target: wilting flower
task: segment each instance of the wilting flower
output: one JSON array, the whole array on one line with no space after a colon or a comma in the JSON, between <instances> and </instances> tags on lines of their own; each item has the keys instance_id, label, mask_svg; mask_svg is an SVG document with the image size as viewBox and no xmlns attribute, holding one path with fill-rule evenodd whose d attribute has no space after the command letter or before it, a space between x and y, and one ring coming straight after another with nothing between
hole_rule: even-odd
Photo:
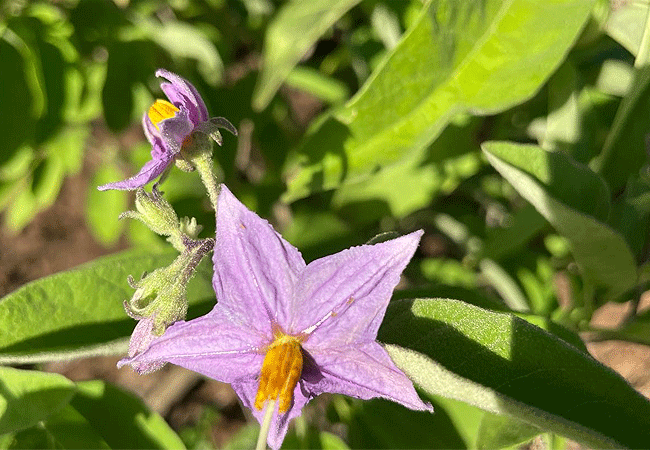
<instances>
[{"instance_id":1,"label":"wilting flower","mask_svg":"<svg viewBox=\"0 0 650 450\"><path fill-rule=\"evenodd\" d=\"M433 410L419 398L411 382L394 364L383 347L375 339L392 293L419 242L421 231L378 244L354 247L306 264L297 249L282 238L268 223L246 208L223 186L218 202L213 286L219 303L207 315L187 322L181 321L169 327L163 336L154 340L147 350L132 360L138 363L171 362L231 385L246 406L261 423L268 400L275 401L268 441L272 449L280 446L287 431L288 424L311 398L326 392L343 394L362 399L382 397L416 410Z\"/></svg>"},{"instance_id":2,"label":"wilting flower","mask_svg":"<svg viewBox=\"0 0 650 450\"><path fill-rule=\"evenodd\" d=\"M169 100L158 99L144 115L142 121L145 134L152 147L151 155L152 159L146 163L136 175L128 179L100 186L99 190L115 189L122 190L132 190L145 185L162 175L165 171L181 155L181 149L192 145L194 140L192 136L197 132L211 137L221 146L222 138L218 128L225 128L237 135L236 130L232 124L222 117L209 118L207 109L204 102L195 87L185 79L173 73L163 69L156 70L156 75L169 81L161 83L161 88Z\"/></svg>"}]
</instances>

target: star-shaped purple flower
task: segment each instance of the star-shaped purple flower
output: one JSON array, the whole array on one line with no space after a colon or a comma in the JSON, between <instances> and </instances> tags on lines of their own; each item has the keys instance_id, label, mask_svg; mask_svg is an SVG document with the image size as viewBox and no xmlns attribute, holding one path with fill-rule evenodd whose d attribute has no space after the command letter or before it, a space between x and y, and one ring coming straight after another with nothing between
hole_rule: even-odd
<instances>
[{"instance_id":1,"label":"star-shaped purple flower","mask_svg":"<svg viewBox=\"0 0 650 450\"><path fill-rule=\"evenodd\" d=\"M144 115L142 121L144 132L152 147L151 155L152 159L146 163L136 175L125 180L106 184L98 187L99 190L117 189L122 190L133 190L143 186L162 175L169 166L178 158L183 147L192 144L192 133L199 132L209 136L221 146L222 138L218 128L224 128L236 135L237 131L231 123L222 117L209 118L207 109L204 102L195 87L185 79L173 73L163 69L158 69L155 75L169 81L161 83L161 88L169 100L157 100Z\"/></svg>"},{"instance_id":2,"label":"star-shaped purple flower","mask_svg":"<svg viewBox=\"0 0 650 450\"><path fill-rule=\"evenodd\" d=\"M306 264L298 250L282 238L268 223L246 208L224 185L218 200L213 286L219 303L207 315L187 322L181 321L174 324L144 352L133 359L139 363L167 361L231 384L242 401L261 423L267 401L276 400L267 442L273 448L280 448L290 422L310 399L322 393L338 393L361 399L381 397L397 402L411 409L432 411L432 407L419 398L411 382L394 364L383 347L375 339L394 288L418 245L422 231L377 244L354 247Z\"/></svg>"}]
</instances>

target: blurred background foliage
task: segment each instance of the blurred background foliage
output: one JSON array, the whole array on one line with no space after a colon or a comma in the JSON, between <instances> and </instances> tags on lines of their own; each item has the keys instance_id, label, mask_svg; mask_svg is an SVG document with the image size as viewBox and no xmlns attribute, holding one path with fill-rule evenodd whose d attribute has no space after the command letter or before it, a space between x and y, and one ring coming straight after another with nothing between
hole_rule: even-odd
<instances>
[{"instance_id":1,"label":"blurred background foliage","mask_svg":"<svg viewBox=\"0 0 650 450\"><path fill-rule=\"evenodd\" d=\"M619 339L650 344L650 313L635 310L649 283L650 170L647 138L650 128L650 69L638 61L648 8L647 2L573 2L565 17L576 22L557 34L551 20L559 12L536 7L530 41L522 40L536 59L516 61L501 72L485 64L465 77L458 64L473 64L474 39L487 33L474 14L478 10L488 26L501 5L498 1L426 2L419 0L334 0L285 2L268 0L63 0L52 2L9 0L0 5L0 202L3 227L15 234L55 201L66 177L85 171L89 181L84 198L87 224L97 240L110 249L122 238L132 246L164 249L166 243L137 223L116 220L131 205L130 192L96 192L97 185L131 176L150 156L140 126L141 116L161 93L154 71L161 66L188 78L200 91L212 116L226 116L240 131L237 140L226 134L223 147L215 148L215 165L220 177L248 207L271 219L308 260L363 243L384 232L425 228L427 233L407 275L415 288L395 294L402 297L450 297L496 311L515 311L526 320L579 346L576 331L590 331L596 339ZM380 401L363 403L336 397L327 407L320 431L301 419L286 444L298 448L346 448L334 432L344 423L351 447L449 448L502 447L525 442L541 431L523 423L500 423L500 417L454 400L433 396L438 414L426 417ZM214 219L197 176L176 171L161 187L179 215L196 216L208 235L214 231ZM588 324L594 312L607 301L631 301L635 307L619 330L593 330ZM217 412L206 411L207 419L180 434L188 448L206 448L205 426ZM256 436L255 424L236 435L231 448L248 446ZM548 39L549 54L533 46L538 35ZM487 140L506 140L537 147L496 144L480 147ZM563 447L562 439L546 434L548 446ZM511 431L508 439L493 431L501 426ZM454 85L454 94L440 87Z\"/></svg>"}]
</instances>

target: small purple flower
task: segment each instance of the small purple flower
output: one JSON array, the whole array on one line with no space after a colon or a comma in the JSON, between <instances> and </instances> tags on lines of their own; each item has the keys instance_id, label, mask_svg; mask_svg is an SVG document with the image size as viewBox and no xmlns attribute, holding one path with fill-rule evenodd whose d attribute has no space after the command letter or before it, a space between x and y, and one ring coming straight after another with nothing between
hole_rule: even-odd
<instances>
[{"instance_id":1,"label":"small purple flower","mask_svg":"<svg viewBox=\"0 0 650 450\"><path fill-rule=\"evenodd\" d=\"M155 75L169 81L161 83L161 88L170 101L158 99L143 116L142 122L145 134L152 147L151 155L152 159L146 163L136 175L128 179L99 186L99 190L117 189L122 190L133 190L143 186L162 175L170 165L179 157L182 148L192 145L193 141L192 135L197 132L207 135L221 145L223 140L218 128L224 128L236 135L237 131L231 123L222 117L209 118L207 109L200 95L193 85L183 78L173 73L163 69L158 69Z\"/></svg>"},{"instance_id":2,"label":"small purple flower","mask_svg":"<svg viewBox=\"0 0 650 450\"><path fill-rule=\"evenodd\" d=\"M422 231L377 244L354 247L314 261L306 265L298 250L282 238L268 223L246 208L224 185L218 199L213 285L218 303L209 314L193 320L177 322L168 328L162 337L155 339L147 350L131 360L143 364L165 360L231 385L243 402L261 423L268 400L276 401L268 437L269 446L279 448L287 431L289 422L300 414L302 407L313 397L326 392L343 394L362 399L381 397L397 402L411 409L432 411L432 406L419 398L411 382L394 364L383 347L375 339L394 288L418 245Z\"/></svg>"}]
</instances>

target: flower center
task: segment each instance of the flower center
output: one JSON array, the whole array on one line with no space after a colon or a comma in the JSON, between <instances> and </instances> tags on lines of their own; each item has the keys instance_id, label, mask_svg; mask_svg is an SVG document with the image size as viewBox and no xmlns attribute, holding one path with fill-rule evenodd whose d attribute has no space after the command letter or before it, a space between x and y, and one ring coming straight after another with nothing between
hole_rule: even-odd
<instances>
[{"instance_id":1,"label":"flower center","mask_svg":"<svg viewBox=\"0 0 650 450\"><path fill-rule=\"evenodd\" d=\"M150 107L148 112L148 116L151 121L156 128L159 129L158 124L160 122L163 120L174 117L175 113L179 111L179 109L169 102L161 99L157 99L154 104Z\"/></svg>"},{"instance_id":2,"label":"flower center","mask_svg":"<svg viewBox=\"0 0 650 450\"><path fill-rule=\"evenodd\" d=\"M259 378L259 386L255 400L255 406L259 411L263 408L267 399L279 400L279 413L287 412L291 404L294 389L301 376L303 365L303 358L299 339L281 333L269 347L265 356Z\"/></svg>"}]
</instances>

